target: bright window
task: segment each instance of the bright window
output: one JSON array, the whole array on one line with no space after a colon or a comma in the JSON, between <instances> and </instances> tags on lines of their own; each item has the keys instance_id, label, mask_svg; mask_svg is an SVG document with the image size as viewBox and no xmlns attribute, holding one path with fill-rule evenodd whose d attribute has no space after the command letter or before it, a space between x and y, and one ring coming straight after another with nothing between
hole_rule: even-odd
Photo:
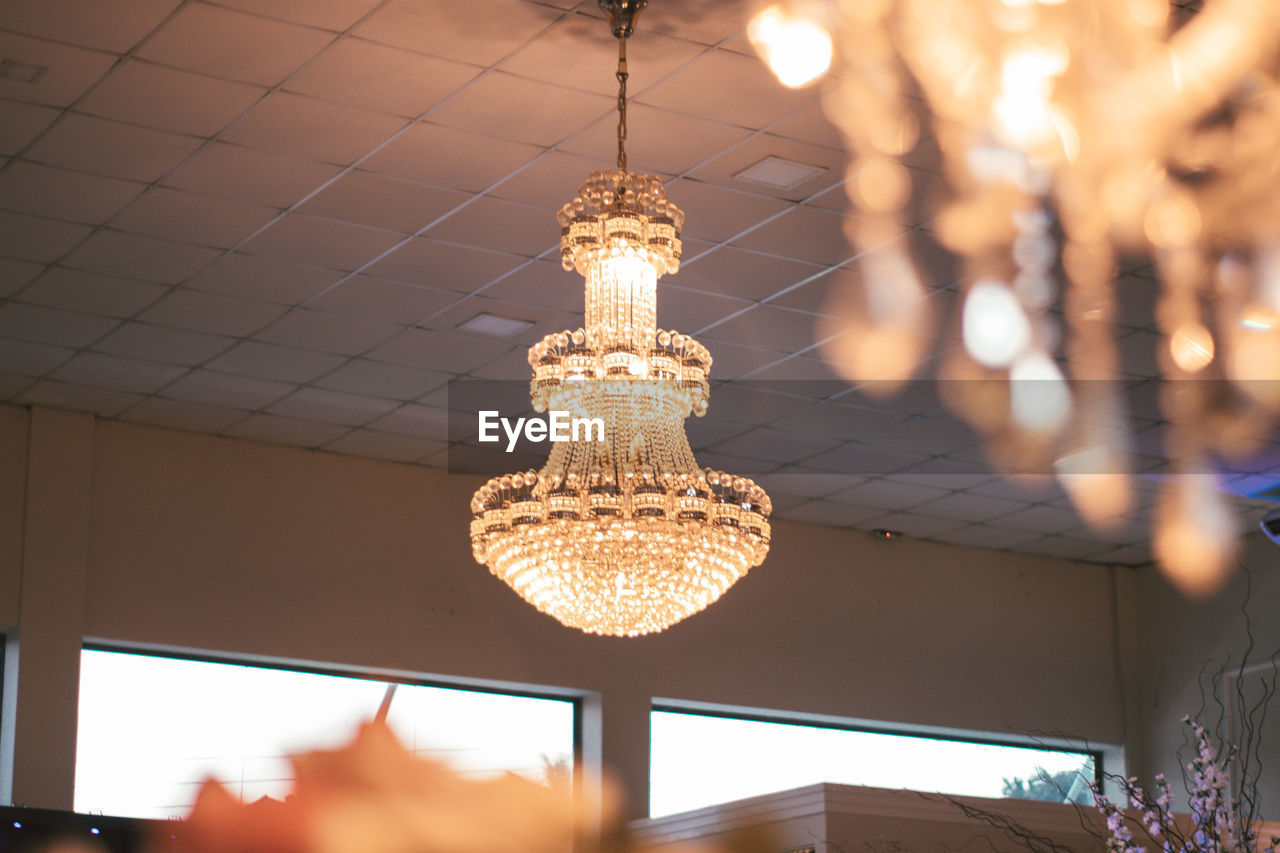
<instances>
[{"instance_id":1,"label":"bright window","mask_svg":"<svg viewBox=\"0 0 1280 853\"><path fill-rule=\"evenodd\" d=\"M1095 756L1089 753L883 733L689 713L653 711L651 721L650 814L655 817L822 782L990 797L1015 796L1063 801L1070 794L1075 799L1088 795L1083 786L1094 779Z\"/></svg>"},{"instance_id":2,"label":"bright window","mask_svg":"<svg viewBox=\"0 0 1280 853\"><path fill-rule=\"evenodd\" d=\"M185 814L205 776L217 777L246 802L266 796L282 799L289 786L288 753L338 746L350 740L360 722L374 717L386 693L386 682L290 670L87 649L82 654L74 810L114 815L159 818ZM480 776L512 771L539 781L566 782L574 751L575 705L572 701L430 686L398 684L386 721L409 749L447 762L461 772Z\"/></svg>"}]
</instances>

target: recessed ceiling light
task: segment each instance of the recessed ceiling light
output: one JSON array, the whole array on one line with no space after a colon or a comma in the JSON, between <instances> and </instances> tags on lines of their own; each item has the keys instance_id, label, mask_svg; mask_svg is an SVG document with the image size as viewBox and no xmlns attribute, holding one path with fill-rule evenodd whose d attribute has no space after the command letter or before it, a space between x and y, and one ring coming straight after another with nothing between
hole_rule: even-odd
<instances>
[{"instance_id":1,"label":"recessed ceiling light","mask_svg":"<svg viewBox=\"0 0 1280 853\"><path fill-rule=\"evenodd\" d=\"M497 337L509 337L534 325L532 321L521 320L504 317L482 312L456 327L460 330Z\"/></svg>"},{"instance_id":2,"label":"recessed ceiling light","mask_svg":"<svg viewBox=\"0 0 1280 853\"><path fill-rule=\"evenodd\" d=\"M45 66L35 65L19 62L10 58L0 59L0 77L15 81L34 84L40 80L49 69Z\"/></svg>"},{"instance_id":3,"label":"recessed ceiling light","mask_svg":"<svg viewBox=\"0 0 1280 853\"><path fill-rule=\"evenodd\" d=\"M791 161L775 156L769 156L732 176L738 179L782 189L792 188L820 173L826 171L826 167L817 166Z\"/></svg>"}]
</instances>

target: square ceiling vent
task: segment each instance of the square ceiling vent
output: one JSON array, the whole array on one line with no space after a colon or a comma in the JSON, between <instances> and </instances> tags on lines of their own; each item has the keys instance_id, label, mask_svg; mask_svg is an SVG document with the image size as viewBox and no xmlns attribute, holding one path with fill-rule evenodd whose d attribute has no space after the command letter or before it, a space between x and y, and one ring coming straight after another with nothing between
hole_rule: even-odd
<instances>
[{"instance_id":1,"label":"square ceiling vent","mask_svg":"<svg viewBox=\"0 0 1280 853\"><path fill-rule=\"evenodd\" d=\"M790 189L825 171L826 167L816 166L788 160L775 156L770 156L733 175L737 179L781 189Z\"/></svg>"},{"instance_id":2,"label":"square ceiling vent","mask_svg":"<svg viewBox=\"0 0 1280 853\"><path fill-rule=\"evenodd\" d=\"M495 337L509 337L535 325L532 321L513 319L483 312L476 315L458 326L459 330Z\"/></svg>"}]
</instances>

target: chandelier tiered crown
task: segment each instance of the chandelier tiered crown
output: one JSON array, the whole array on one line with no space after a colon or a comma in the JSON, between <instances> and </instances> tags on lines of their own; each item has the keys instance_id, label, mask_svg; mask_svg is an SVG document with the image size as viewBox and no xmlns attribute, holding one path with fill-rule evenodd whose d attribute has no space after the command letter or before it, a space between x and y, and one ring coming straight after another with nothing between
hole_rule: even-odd
<instances>
[{"instance_id":1,"label":"chandelier tiered crown","mask_svg":"<svg viewBox=\"0 0 1280 853\"><path fill-rule=\"evenodd\" d=\"M708 409L710 353L687 334L657 329L656 284L659 276L679 269L683 212L668 200L660 179L625 169L625 45L634 15L644 2L600 2L611 15L620 46L619 153L617 170L592 173L574 198L559 211L563 267L585 277L584 328L549 335L529 350L532 401L536 411L565 411L572 418L600 419L604 426L604 439L557 442L543 468L491 479L473 496L471 531L474 557L533 605L567 625L590 633L630 636L660 631L708 606L766 556L770 540L770 499L752 479L698 467L682 425L690 413L701 417Z\"/></svg>"}]
</instances>

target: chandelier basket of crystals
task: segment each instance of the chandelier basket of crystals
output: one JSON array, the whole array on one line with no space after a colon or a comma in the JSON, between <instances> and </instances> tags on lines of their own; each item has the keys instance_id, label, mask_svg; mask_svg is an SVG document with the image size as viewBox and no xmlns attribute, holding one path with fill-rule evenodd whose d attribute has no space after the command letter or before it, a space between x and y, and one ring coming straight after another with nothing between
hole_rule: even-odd
<instances>
[{"instance_id":1,"label":"chandelier basket of crystals","mask_svg":"<svg viewBox=\"0 0 1280 853\"><path fill-rule=\"evenodd\" d=\"M644 0L600 0L619 45L618 147L617 170L592 173L573 199L560 210L562 265L585 278L584 327L549 335L530 349L531 395L535 411L565 411L571 418L599 419L605 435L554 443L544 467L491 479L473 495L471 533L474 557L534 606L570 627L597 634L631 636L660 631L706 607L766 556L770 541L770 499L752 479L698 467L683 427L684 419L708 410L710 353L689 335L657 329L656 286L659 276L678 271L684 213L667 199L660 179L626 169L626 44Z\"/></svg>"}]
</instances>

